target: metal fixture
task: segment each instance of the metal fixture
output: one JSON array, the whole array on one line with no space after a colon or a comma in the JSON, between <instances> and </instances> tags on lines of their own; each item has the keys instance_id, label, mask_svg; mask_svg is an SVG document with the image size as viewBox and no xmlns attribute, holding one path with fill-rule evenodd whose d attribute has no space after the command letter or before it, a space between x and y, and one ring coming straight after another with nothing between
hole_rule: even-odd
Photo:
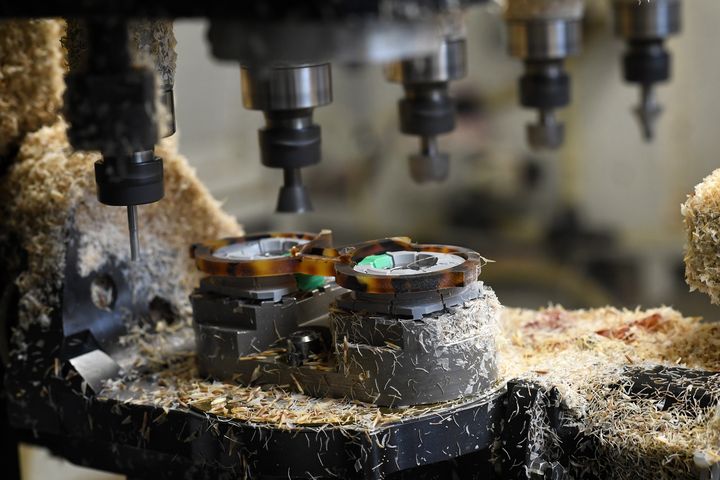
<instances>
[{"instance_id":1,"label":"metal fixture","mask_svg":"<svg viewBox=\"0 0 720 480\"><path fill-rule=\"evenodd\" d=\"M404 85L405 97L398 102L401 133L420 136L420 152L409 157L410 171L412 178L419 183L445 180L449 173L449 156L439 150L437 136L451 132L455 127L455 105L448 92L449 82L466 76L466 42L464 37L448 37L443 39L439 47L434 53L395 62L386 66L385 71L386 77L389 81Z\"/></svg>"},{"instance_id":2,"label":"metal fixture","mask_svg":"<svg viewBox=\"0 0 720 480\"><path fill-rule=\"evenodd\" d=\"M527 125L527 140L533 149L558 149L564 142L565 131L564 124L556 118L556 110L570 104L570 78L564 69L564 61L567 57L578 54L581 48L581 23L583 11L583 4L581 0L508 0L506 14L510 55L524 60L525 71L519 82L520 102L523 107L538 109L538 122Z\"/></svg>"},{"instance_id":3,"label":"metal fixture","mask_svg":"<svg viewBox=\"0 0 720 480\"><path fill-rule=\"evenodd\" d=\"M658 0L648 1L626 0L613 0L616 34L627 42L627 49L623 57L623 74L625 81L640 85L640 103L634 110L641 127L644 139L649 142L654 138L657 122L663 110L656 97L655 86L659 83L668 81L671 76L671 57L665 46L665 40L672 35L679 33L681 29L681 0Z\"/></svg>"},{"instance_id":4,"label":"metal fixture","mask_svg":"<svg viewBox=\"0 0 720 480\"><path fill-rule=\"evenodd\" d=\"M290 366L300 366L305 362L309 360L319 359L327 350L327 345L323 338L321 329L304 329L292 333L287 340L287 361Z\"/></svg>"},{"instance_id":5,"label":"metal fixture","mask_svg":"<svg viewBox=\"0 0 720 480\"><path fill-rule=\"evenodd\" d=\"M335 265L335 281L350 292L339 296L330 316L337 362L348 379L362 379L356 383L375 404L386 406L418 405L456 399L484 392L497 374L494 336L489 333L495 323L499 305L493 291L478 280L483 261L479 254L471 250L454 246L414 244L407 239L396 238L368 242L342 250L342 260ZM366 401L355 392L350 393L358 399Z\"/></svg>"},{"instance_id":6,"label":"metal fixture","mask_svg":"<svg viewBox=\"0 0 720 480\"><path fill-rule=\"evenodd\" d=\"M191 295L198 361L201 374L218 379L256 385L287 385L292 389L312 396L348 398L382 406L418 405L453 400L485 391L497 376L493 328L500 307L493 292L478 280L482 259L476 252L459 247L413 244L406 238L384 239L338 249L332 248L332 238L327 230L318 235L298 233L272 233L220 240L194 246L192 252L199 270L209 275Z\"/></svg>"},{"instance_id":7,"label":"metal fixture","mask_svg":"<svg viewBox=\"0 0 720 480\"><path fill-rule=\"evenodd\" d=\"M319 347L315 333L310 334L316 324L327 318L329 306L343 290L323 275L305 275L298 271L300 262L293 251L332 241L328 233L314 234L290 232L276 232L222 240L194 246L192 252L199 269L208 274L191 296L198 360L201 373L219 379L236 378L248 363L248 357L278 346L285 347L289 341L295 348L291 348L288 356L292 364L302 364L312 352L317 352Z\"/></svg>"},{"instance_id":8,"label":"metal fixture","mask_svg":"<svg viewBox=\"0 0 720 480\"><path fill-rule=\"evenodd\" d=\"M301 168L319 163L321 158L321 131L319 126L313 122L313 109L332 102L331 68L329 63L311 65L262 67L242 67L241 73L243 98L244 105L247 109L264 111L266 126L259 131L259 139L262 163L267 167L284 169L284 186L280 189L276 211L281 212L305 212L313 210L310 198L301 180Z\"/></svg>"}]
</instances>

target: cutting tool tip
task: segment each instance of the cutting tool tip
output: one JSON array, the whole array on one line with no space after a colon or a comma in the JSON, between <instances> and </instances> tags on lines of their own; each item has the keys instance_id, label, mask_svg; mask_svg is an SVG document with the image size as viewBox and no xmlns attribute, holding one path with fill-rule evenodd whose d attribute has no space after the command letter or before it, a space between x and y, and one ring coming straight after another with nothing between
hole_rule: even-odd
<instances>
[{"instance_id":1,"label":"cutting tool tip","mask_svg":"<svg viewBox=\"0 0 720 480\"><path fill-rule=\"evenodd\" d=\"M140 252L139 237L137 215L137 206L133 205L127 207L128 221L131 255L131 261L137 261L139 257Z\"/></svg>"},{"instance_id":2,"label":"cutting tool tip","mask_svg":"<svg viewBox=\"0 0 720 480\"><path fill-rule=\"evenodd\" d=\"M641 92L640 104L635 108L634 112L639 122L644 139L648 142L652 141L655 137L657 122L662 113L662 108L657 101L654 88L649 85L642 85Z\"/></svg>"}]
</instances>

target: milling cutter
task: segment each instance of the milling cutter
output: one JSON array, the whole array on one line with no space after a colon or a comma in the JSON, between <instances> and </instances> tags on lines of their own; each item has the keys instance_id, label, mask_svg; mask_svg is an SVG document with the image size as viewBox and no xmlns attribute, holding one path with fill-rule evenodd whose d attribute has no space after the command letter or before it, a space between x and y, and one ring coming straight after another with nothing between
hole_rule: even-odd
<instances>
[{"instance_id":1,"label":"milling cutter","mask_svg":"<svg viewBox=\"0 0 720 480\"><path fill-rule=\"evenodd\" d=\"M455 127L455 104L448 91L449 82L463 78L466 74L466 40L462 34L443 38L439 47L432 53L391 63L386 66L385 75L389 81L404 85L405 97L398 102L400 130L403 134L420 136L420 152L409 156L410 173L413 179L419 183L444 181L449 175L449 156L439 150L437 136L453 131Z\"/></svg>"},{"instance_id":2,"label":"milling cutter","mask_svg":"<svg viewBox=\"0 0 720 480\"><path fill-rule=\"evenodd\" d=\"M537 123L527 125L527 139L532 149L558 149L564 142L565 127L563 123L556 118L556 110L569 104L571 96L570 78L564 68L564 59L580 52L582 40L581 24L583 12L583 0L508 0L505 16L508 28L509 51L511 55L524 61L524 73L519 82L521 106L537 109L539 115Z\"/></svg>"},{"instance_id":3,"label":"milling cutter","mask_svg":"<svg viewBox=\"0 0 720 480\"><path fill-rule=\"evenodd\" d=\"M613 0L616 34L627 42L627 49L623 57L623 73L625 81L640 85L640 104L633 110L640 124L644 139L650 141L654 138L657 122L663 110L656 97L655 88L656 84L668 81L671 76L671 55L665 47L665 41L669 36L679 33L681 29L681 0L656 0L639 2L635 0Z\"/></svg>"},{"instance_id":4,"label":"milling cutter","mask_svg":"<svg viewBox=\"0 0 720 480\"><path fill-rule=\"evenodd\" d=\"M171 21L163 20L129 22L123 18L69 20L65 40L70 70L66 78L65 116L69 123L68 138L74 149L100 152L103 158L95 163L95 176L98 200L105 205L127 207L131 260L138 260L140 253L137 206L158 201L164 197L162 160L154 154L154 146L160 136L171 135L175 130L173 91L175 64L174 39ZM164 125L160 125L156 102L158 82L163 92L160 101L165 107Z\"/></svg>"},{"instance_id":5,"label":"milling cutter","mask_svg":"<svg viewBox=\"0 0 720 480\"><path fill-rule=\"evenodd\" d=\"M243 103L247 109L264 111L266 126L258 132L262 164L271 168L282 168L284 173L284 184L279 193L276 211L286 213L301 213L313 210L310 199L301 177L301 168L319 163L321 158L321 128L312 121L314 108L332 103L331 68L329 62L305 65L242 67L241 71Z\"/></svg>"},{"instance_id":6,"label":"milling cutter","mask_svg":"<svg viewBox=\"0 0 720 480\"><path fill-rule=\"evenodd\" d=\"M250 21L245 18L210 18L208 35L212 53L216 59L233 61L241 64L244 107L265 112L266 126L260 133L263 165L284 169L285 185L280 192L277 210L281 212L304 212L312 209L308 194L301 182L301 168L318 163L320 159L320 128L312 122L313 109L332 102L330 63L357 65L372 63L387 63L428 54L438 47L440 37L446 33L448 18L462 15L464 9L488 0L409 0L400 2L374 1L322 2L323 8L310 8L303 2L289 2L286 8L261 8L262 21ZM426 151L434 153L437 147L433 138L426 142ZM440 91L430 95L444 97L439 100L448 105L447 94Z\"/></svg>"}]
</instances>

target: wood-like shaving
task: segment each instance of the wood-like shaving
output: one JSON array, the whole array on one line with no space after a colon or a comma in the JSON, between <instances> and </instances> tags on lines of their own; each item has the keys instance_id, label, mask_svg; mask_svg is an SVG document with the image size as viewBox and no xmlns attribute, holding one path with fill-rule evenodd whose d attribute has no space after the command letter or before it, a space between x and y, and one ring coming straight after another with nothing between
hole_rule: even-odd
<instances>
[{"instance_id":1,"label":"wood-like shaving","mask_svg":"<svg viewBox=\"0 0 720 480\"><path fill-rule=\"evenodd\" d=\"M129 403L167 408L186 408L198 410L221 417L282 429L308 428L322 429L330 427L366 431L370 432L384 425L432 413L448 412L463 401L398 409L382 408L363 403L331 398L316 398L288 391L279 386L274 388L262 387L250 387L202 379L198 376L192 342L192 332L187 323L180 323L173 332L161 332L137 329L123 339L125 348L138 348L138 353L129 369L129 375L124 378L108 382L100 397L120 398Z\"/></svg>"},{"instance_id":2,"label":"wood-like shaving","mask_svg":"<svg viewBox=\"0 0 720 480\"><path fill-rule=\"evenodd\" d=\"M501 371L504 378L525 378L559 390L563 401L577 418L582 432L596 438L598 447L593 458L575 459L578 474L591 471L603 478L696 478L696 467L720 460L720 410L717 406L707 409L684 402L664 412L656 399L641 400L629 397L621 387L630 380L622 374L627 366L649 367L655 365L678 366L716 372L720 371L720 323L702 323L698 318L686 318L671 308L629 311L611 308L583 311L566 311L558 306L538 311L509 310L505 313L499 345ZM716 398L720 398L720 384L702 385Z\"/></svg>"},{"instance_id":3,"label":"wood-like shaving","mask_svg":"<svg viewBox=\"0 0 720 480\"><path fill-rule=\"evenodd\" d=\"M56 121L62 101L62 93L64 89L62 56L57 43L62 30L61 22L50 20L0 20L0 154L6 154L9 147L21 141L24 135Z\"/></svg>"},{"instance_id":4,"label":"wood-like shaving","mask_svg":"<svg viewBox=\"0 0 720 480\"><path fill-rule=\"evenodd\" d=\"M624 381L623 370L628 366L673 365L720 372L720 325L685 317L670 308L631 311L608 308L584 311L567 311L558 306L538 311L508 309L503 312L502 331L498 338L501 378L498 389L509 379L522 378L559 389L563 401L577 419L581 432L596 438L598 447L593 458L574 459L577 471L592 471L604 478L637 478L651 473L658 478L691 478L697 467L720 459L720 414L717 409L683 408L661 411L656 400L639 400L628 397L621 388L610 387ZM115 381L104 394L114 396L118 390L130 402L173 408L192 408L214 415L282 429L332 427L372 431L380 426L426 414L447 411L453 404L394 410L335 399L317 399L285 391L281 388L261 389L198 379L191 348L168 363L169 356L156 344L149 346L143 358L155 358L155 366L163 366L141 381ZM720 385L704 385L716 395L720 395Z\"/></svg>"},{"instance_id":5,"label":"wood-like shaving","mask_svg":"<svg viewBox=\"0 0 720 480\"><path fill-rule=\"evenodd\" d=\"M11 240L27 252L27 269L15 280L20 292L19 327L15 333L15 346L23 348L22 331L34 322L49 326L52 313L59 305L58 293L63 281L66 251L70 226L79 231L79 272L85 276L109 261L120 263L130 260L125 208L104 206L97 201L93 165L99 154L72 151L65 134L66 124L56 116L59 105L52 103L52 99L60 100L64 85L62 81L63 57L60 41L63 21L0 21L0 140L22 138L19 151L0 180L0 241ZM179 311L189 309L188 295L197 281L198 274L188 254L188 246L193 242L243 233L235 219L224 212L197 178L186 159L177 153L176 138L169 138L156 145L156 155L164 159L165 197L160 202L139 207L140 229L143 261L128 267L134 291L144 291L147 297L135 301L150 301L153 294L161 297ZM4 124L17 125L17 131L5 129Z\"/></svg>"},{"instance_id":6,"label":"wood-like shaving","mask_svg":"<svg viewBox=\"0 0 720 480\"><path fill-rule=\"evenodd\" d=\"M694 188L694 194L688 196L686 201L681 208L686 236L685 264L686 268L686 280L691 289L708 294L713 304L720 304L720 255L718 255L718 245L720 245L720 169L710 174L699 184Z\"/></svg>"}]
</instances>

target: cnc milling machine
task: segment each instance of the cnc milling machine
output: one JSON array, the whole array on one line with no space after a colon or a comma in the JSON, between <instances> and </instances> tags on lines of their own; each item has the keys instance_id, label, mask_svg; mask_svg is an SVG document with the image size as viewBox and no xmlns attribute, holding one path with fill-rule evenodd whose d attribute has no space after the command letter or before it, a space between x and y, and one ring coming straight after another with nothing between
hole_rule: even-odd
<instances>
[{"instance_id":1,"label":"cnc milling machine","mask_svg":"<svg viewBox=\"0 0 720 480\"><path fill-rule=\"evenodd\" d=\"M595 453L615 454L585 422L557 379L536 381L507 365L521 363L509 353L551 332L571 331L577 316L554 308L520 324L530 340L499 334L507 323L484 268L490 262L474 249L391 235L338 241L329 230L248 233L212 199L171 142L184 125L176 107L174 19L205 18L211 57L237 69L243 107L264 114L256 140L262 165L284 171L275 211L298 214L314 210L305 170L320 163L323 141L319 113L333 103L333 68L380 65L387 81L401 86L396 112L399 133L418 137L419 146L400 155L405 174L429 190L450 176L454 160L439 144L455 130L463 110L454 97L453 84L466 77L474 56L464 18L473 10L494 8L484 0L263 1L229 5L214 0L190 6L162 0L139 2L31 0L0 4L0 56L23 80L6 86L23 135L7 136L2 148L5 201L1 251L7 266L2 285L5 440L12 449L20 441L42 445L72 462L139 478L603 478ZM516 90L520 105L537 110L539 119L525 129L531 149L558 150L570 138L558 111L572 104L568 60L582 52L584 2L577 0L507 0L495 20L506 25L507 51L524 62ZM624 80L641 85L641 103L636 112L646 138L651 138L660 109L652 88L670 78L670 55L664 40L680 31L680 0L616 1L611 2L617 32L628 44L622 61ZM650 357L637 364L630 358L601 388L667 411L676 403L703 415L717 407L720 376L711 362L672 366ZM594 326L583 348L609 341L617 349L647 334L658 334L676 317L664 312L612 317L623 326ZM693 478L717 478L720 463L709 453L694 462ZM19 106L35 99L50 117L33 123ZM116 211L94 202L95 195L102 205L127 208L127 232ZM42 59L56 59L44 76L32 71ZM661 454L642 452L651 467ZM62 101L41 103L64 89ZM668 476L687 465L668 463ZM546 376L546 366L535 366L532 375Z\"/></svg>"}]
</instances>

